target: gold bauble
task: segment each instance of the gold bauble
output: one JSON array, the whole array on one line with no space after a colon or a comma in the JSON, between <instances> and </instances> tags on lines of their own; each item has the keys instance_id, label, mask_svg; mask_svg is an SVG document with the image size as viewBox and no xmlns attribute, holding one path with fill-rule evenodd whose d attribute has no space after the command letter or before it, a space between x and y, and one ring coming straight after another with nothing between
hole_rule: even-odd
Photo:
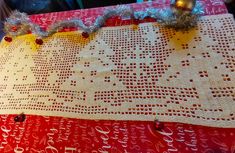
<instances>
[{"instance_id":1,"label":"gold bauble","mask_svg":"<svg viewBox=\"0 0 235 153\"><path fill-rule=\"evenodd\" d=\"M191 11L192 11L195 6L196 2L196 0L173 0L172 5L173 7L180 10Z\"/></svg>"}]
</instances>

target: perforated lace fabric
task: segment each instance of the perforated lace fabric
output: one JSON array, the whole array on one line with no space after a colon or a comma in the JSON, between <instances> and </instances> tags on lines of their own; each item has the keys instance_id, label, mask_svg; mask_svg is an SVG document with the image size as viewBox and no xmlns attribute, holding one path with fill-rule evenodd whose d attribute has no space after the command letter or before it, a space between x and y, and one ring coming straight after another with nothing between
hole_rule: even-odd
<instances>
[{"instance_id":1,"label":"perforated lace fabric","mask_svg":"<svg viewBox=\"0 0 235 153\"><path fill-rule=\"evenodd\" d=\"M6 47L6 42L2 42L0 54L0 114L17 114L23 112L27 114L57 116L85 119L118 120L137 120L150 121L156 118L161 121L186 123L220 127L235 127L235 71L235 24L231 14L218 15L202 17L197 28L183 32L165 28L156 23L141 23L137 29L134 25L103 28L95 34L91 35L89 39L82 38L80 31L74 32L58 33L44 41L44 45L35 47L32 35L18 37Z\"/></svg>"}]
</instances>

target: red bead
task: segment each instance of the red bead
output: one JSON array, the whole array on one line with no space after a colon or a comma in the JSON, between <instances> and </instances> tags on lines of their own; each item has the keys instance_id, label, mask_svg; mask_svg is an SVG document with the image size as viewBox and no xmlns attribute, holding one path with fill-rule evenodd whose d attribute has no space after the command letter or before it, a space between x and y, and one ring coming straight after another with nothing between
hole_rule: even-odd
<instances>
[{"instance_id":1,"label":"red bead","mask_svg":"<svg viewBox=\"0 0 235 153\"><path fill-rule=\"evenodd\" d=\"M156 130L160 130L163 129L164 126L163 123L157 120L156 121L155 119L154 124Z\"/></svg>"},{"instance_id":2,"label":"red bead","mask_svg":"<svg viewBox=\"0 0 235 153\"><path fill-rule=\"evenodd\" d=\"M13 26L12 28L11 26L11 31L15 32L19 29L15 26Z\"/></svg>"},{"instance_id":3,"label":"red bead","mask_svg":"<svg viewBox=\"0 0 235 153\"><path fill-rule=\"evenodd\" d=\"M12 40L12 38L10 37L6 37L8 36L4 37L4 40L8 42L11 42Z\"/></svg>"},{"instance_id":4,"label":"red bead","mask_svg":"<svg viewBox=\"0 0 235 153\"><path fill-rule=\"evenodd\" d=\"M24 122L26 118L25 114L22 113L22 114L15 116L14 119L15 122Z\"/></svg>"},{"instance_id":5,"label":"red bead","mask_svg":"<svg viewBox=\"0 0 235 153\"><path fill-rule=\"evenodd\" d=\"M138 19L134 19L133 24L138 25L139 24L139 20Z\"/></svg>"},{"instance_id":6,"label":"red bead","mask_svg":"<svg viewBox=\"0 0 235 153\"><path fill-rule=\"evenodd\" d=\"M63 28L64 33L65 32L69 32L70 30L70 28Z\"/></svg>"},{"instance_id":7,"label":"red bead","mask_svg":"<svg viewBox=\"0 0 235 153\"><path fill-rule=\"evenodd\" d=\"M43 40L41 39L36 39L35 41L38 45L42 45L43 44Z\"/></svg>"},{"instance_id":8,"label":"red bead","mask_svg":"<svg viewBox=\"0 0 235 153\"><path fill-rule=\"evenodd\" d=\"M82 32L83 39L84 38L88 38L89 37L89 33L85 32Z\"/></svg>"},{"instance_id":9,"label":"red bead","mask_svg":"<svg viewBox=\"0 0 235 153\"><path fill-rule=\"evenodd\" d=\"M33 33L29 30L26 32L29 34Z\"/></svg>"}]
</instances>

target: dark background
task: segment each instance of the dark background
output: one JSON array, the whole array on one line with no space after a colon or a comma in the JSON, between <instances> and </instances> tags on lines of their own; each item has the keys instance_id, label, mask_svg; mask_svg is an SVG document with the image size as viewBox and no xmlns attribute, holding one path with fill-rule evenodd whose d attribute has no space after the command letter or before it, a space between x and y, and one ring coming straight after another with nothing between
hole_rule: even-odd
<instances>
[{"instance_id":1,"label":"dark background","mask_svg":"<svg viewBox=\"0 0 235 153\"><path fill-rule=\"evenodd\" d=\"M226 5L228 9L228 11L234 15L235 18L235 0L234 0L230 3L227 3Z\"/></svg>"},{"instance_id":2,"label":"dark background","mask_svg":"<svg viewBox=\"0 0 235 153\"><path fill-rule=\"evenodd\" d=\"M57 12L62 11L79 9L86 8L100 7L105 6L121 4L133 3L137 1L135 0L5 0L5 1L10 7L10 8L19 10L19 11L28 13L29 14L45 13L52 12ZM83 6L79 5L79 1L82 1Z\"/></svg>"}]
</instances>

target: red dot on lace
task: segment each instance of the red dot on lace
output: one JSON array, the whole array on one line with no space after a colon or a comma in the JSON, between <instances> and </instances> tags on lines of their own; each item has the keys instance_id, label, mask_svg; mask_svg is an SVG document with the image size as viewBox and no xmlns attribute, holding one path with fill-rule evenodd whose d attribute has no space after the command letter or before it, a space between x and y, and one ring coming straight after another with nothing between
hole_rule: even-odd
<instances>
[{"instance_id":1,"label":"red dot on lace","mask_svg":"<svg viewBox=\"0 0 235 153\"><path fill-rule=\"evenodd\" d=\"M41 39L36 39L35 41L38 45L42 45L43 44L43 40Z\"/></svg>"},{"instance_id":2,"label":"red dot on lace","mask_svg":"<svg viewBox=\"0 0 235 153\"><path fill-rule=\"evenodd\" d=\"M82 32L83 39L84 38L88 38L89 36L90 35L86 32Z\"/></svg>"},{"instance_id":3,"label":"red dot on lace","mask_svg":"<svg viewBox=\"0 0 235 153\"><path fill-rule=\"evenodd\" d=\"M12 38L10 37L4 37L4 40L8 42L11 42L12 40Z\"/></svg>"}]
</instances>

